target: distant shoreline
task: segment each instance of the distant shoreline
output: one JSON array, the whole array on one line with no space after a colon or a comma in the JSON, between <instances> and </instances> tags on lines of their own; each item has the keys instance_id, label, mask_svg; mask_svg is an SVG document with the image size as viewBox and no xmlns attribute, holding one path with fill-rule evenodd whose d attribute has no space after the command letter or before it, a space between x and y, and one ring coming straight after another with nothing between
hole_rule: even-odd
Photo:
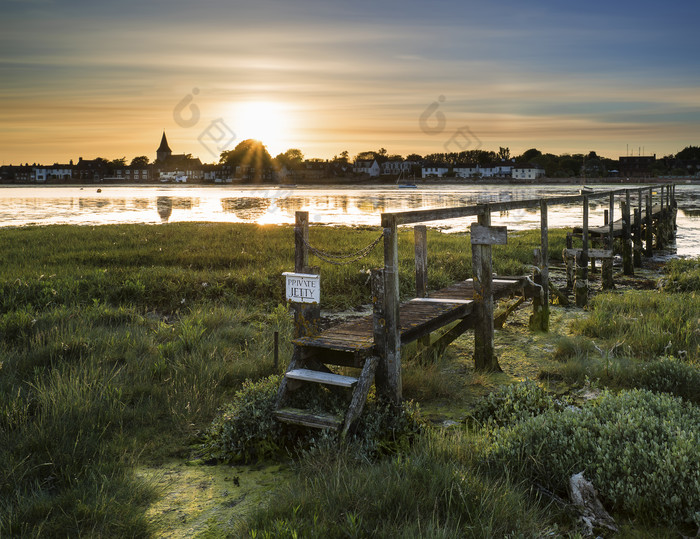
<instances>
[{"instance_id":1,"label":"distant shoreline","mask_svg":"<svg viewBox=\"0 0 700 539\"><path fill-rule=\"evenodd\" d=\"M153 181L136 183L132 182L105 181L77 183L73 182L24 182L0 183L0 187L64 187L79 188L107 186L138 187L172 186L183 187L265 187L291 188L297 186L308 186L383 187L403 185L414 185L418 187L427 187L441 185L453 185L476 186L481 185L518 186L544 185L571 186L610 184L656 184L660 183L693 184L700 184L700 177L667 178L540 178L533 180L506 178L484 178L476 180L463 178L421 178L398 183L395 178L331 178L306 179L295 182L273 183L260 183L236 181L228 183L194 182L180 183Z\"/></svg>"}]
</instances>

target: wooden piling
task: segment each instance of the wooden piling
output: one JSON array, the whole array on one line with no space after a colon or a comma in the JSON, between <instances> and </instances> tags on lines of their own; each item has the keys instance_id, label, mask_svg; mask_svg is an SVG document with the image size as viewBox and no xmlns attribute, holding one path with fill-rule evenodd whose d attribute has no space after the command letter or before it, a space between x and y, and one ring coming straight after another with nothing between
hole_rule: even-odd
<instances>
[{"instance_id":1,"label":"wooden piling","mask_svg":"<svg viewBox=\"0 0 700 539\"><path fill-rule=\"evenodd\" d=\"M540 250L540 270L539 274L540 278L540 284L543 288L542 309L540 320L539 329L543 331L548 331L549 327L549 264L548 217L548 206L546 200L540 199L540 206L541 227Z\"/></svg>"},{"instance_id":2,"label":"wooden piling","mask_svg":"<svg viewBox=\"0 0 700 539\"><path fill-rule=\"evenodd\" d=\"M477 320L474 332L474 351L475 369L483 371L502 372L494 353L494 325L492 275L492 250L490 244L480 243L474 243L473 233L471 239L475 310L477 314ZM482 212L478 217L478 225L484 227L490 226L491 218L489 205L485 204Z\"/></svg>"},{"instance_id":3,"label":"wooden piling","mask_svg":"<svg viewBox=\"0 0 700 539\"><path fill-rule=\"evenodd\" d=\"M631 240L631 227L630 204L630 198L629 189L625 193L625 200L621 202L623 222L622 247L623 267L623 275L634 275L634 270L632 249Z\"/></svg>"},{"instance_id":4,"label":"wooden piling","mask_svg":"<svg viewBox=\"0 0 700 539\"><path fill-rule=\"evenodd\" d=\"M394 405L399 405L402 400L401 359L401 345L399 329L399 269L397 221L395 215L389 214L382 214L382 223L384 238L384 304L383 308L385 320L386 344L385 357L380 359L377 376L385 387L385 391L388 398Z\"/></svg>"},{"instance_id":5,"label":"wooden piling","mask_svg":"<svg viewBox=\"0 0 700 539\"><path fill-rule=\"evenodd\" d=\"M652 188L649 188L646 194L646 200L645 233L645 256L650 257L653 255L653 226L652 203Z\"/></svg>"},{"instance_id":6,"label":"wooden piling","mask_svg":"<svg viewBox=\"0 0 700 539\"><path fill-rule=\"evenodd\" d=\"M416 297L422 298L426 296L427 288L427 227L424 225L418 225L414 227L414 242L415 264L416 290Z\"/></svg>"},{"instance_id":7,"label":"wooden piling","mask_svg":"<svg viewBox=\"0 0 700 539\"><path fill-rule=\"evenodd\" d=\"M583 307L587 305L588 299L588 264L589 260L588 251L588 231L589 203L588 196L584 195L583 200L582 245L582 250L576 254L576 264L574 290L575 302L578 307Z\"/></svg>"}]
</instances>

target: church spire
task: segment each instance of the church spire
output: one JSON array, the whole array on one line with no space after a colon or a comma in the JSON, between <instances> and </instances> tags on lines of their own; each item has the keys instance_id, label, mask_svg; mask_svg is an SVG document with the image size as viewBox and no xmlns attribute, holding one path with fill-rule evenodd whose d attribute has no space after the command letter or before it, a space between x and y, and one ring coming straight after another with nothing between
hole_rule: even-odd
<instances>
[{"instance_id":1,"label":"church spire","mask_svg":"<svg viewBox=\"0 0 700 539\"><path fill-rule=\"evenodd\" d=\"M157 161L163 161L172 155L172 151L169 146L167 140L166 135L164 130L159 148L157 150Z\"/></svg>"}]
</instances>

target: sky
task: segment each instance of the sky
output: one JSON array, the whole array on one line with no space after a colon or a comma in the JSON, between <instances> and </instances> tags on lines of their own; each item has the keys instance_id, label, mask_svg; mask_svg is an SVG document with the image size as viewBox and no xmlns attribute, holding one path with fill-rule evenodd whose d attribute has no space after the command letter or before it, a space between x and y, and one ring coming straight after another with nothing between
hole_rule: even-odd
<instances>
[{"instance_id":1,"label":"sky","mask_svg":"<svg viewBox=\"0 0 700 539\"><path fill-rule=\"evenodd\" d=\"M99 157L110 159L145 155L154 160L163 130L174 153L190 153L205 162L217 162L220 154L247 138L261 138L272 155L298 147L306 157L331 158L347 150L351 157L362 151L385 149L391 154L427 153L508 147L514 156L532 147L556 154L594 152L612 158L627 154L666 155L700 143L700 49L697 35L700 1L573 1L565 0L419 1L247 0L151 0L108 2L77 0L0 0L0 159L3 164L68 162Z\"/></svg>"}]
</instances>

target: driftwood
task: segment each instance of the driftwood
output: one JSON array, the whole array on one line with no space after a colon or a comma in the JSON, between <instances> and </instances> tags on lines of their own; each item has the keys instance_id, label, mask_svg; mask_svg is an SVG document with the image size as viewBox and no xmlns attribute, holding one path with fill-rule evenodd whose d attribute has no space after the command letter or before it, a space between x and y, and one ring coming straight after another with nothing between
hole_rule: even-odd
<instances>
[{"instance_id":1,"label":"driftwood","mask_svg":"<svg viewBox=\"0 0 700 539\"><path fill-rule=\"evenodd\" d=\"M581 514L580 519L584 527L584 534L592 537L594 528L604 528L614 532L618 531L614 520L607 512L598 498L594 487L592 483L584 478L583 472L570 476L569 483L569 492L572 503L577 507Z\"/></svg>"}]
</instances>

